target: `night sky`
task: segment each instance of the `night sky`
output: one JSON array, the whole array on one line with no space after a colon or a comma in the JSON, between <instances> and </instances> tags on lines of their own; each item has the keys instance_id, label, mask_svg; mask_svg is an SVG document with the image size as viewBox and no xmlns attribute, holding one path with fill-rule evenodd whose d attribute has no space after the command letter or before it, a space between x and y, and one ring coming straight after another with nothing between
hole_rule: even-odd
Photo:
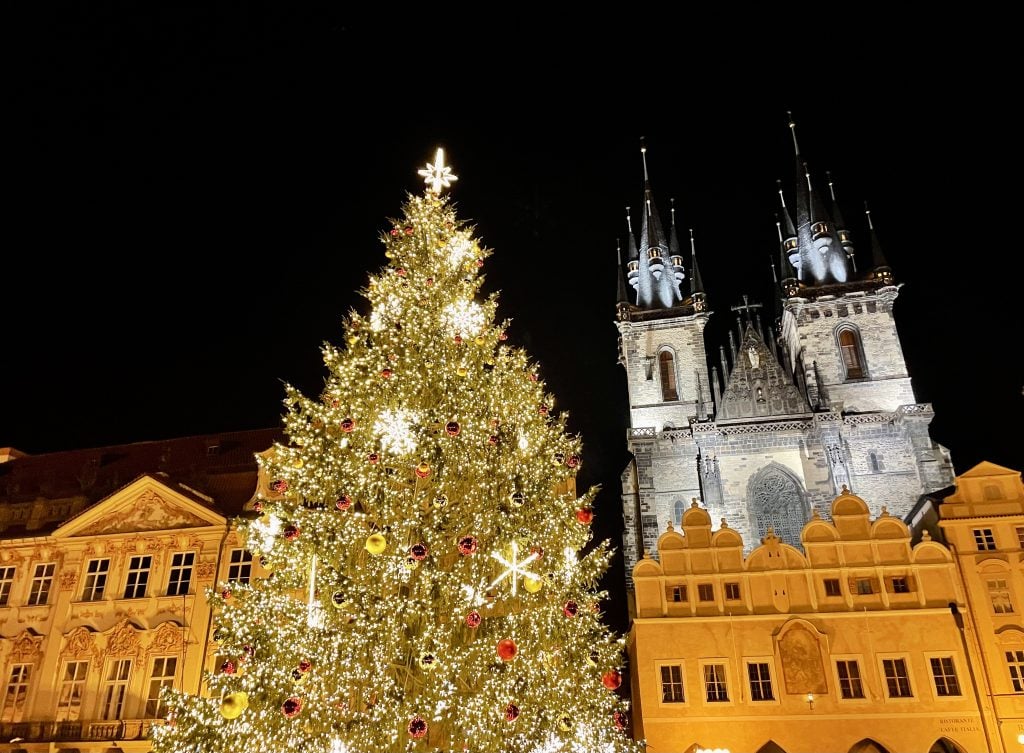
<instances>
[{"instance_id":1,"label":"night sky","mask_svg":"<svg viewBox=\"0 0 1024 753\"><path fill-rule=\"evenodd\" d=\"M626 394L614 327L616 239L625 240L625 206L638 218L642 197L641 136L646 137L653 192L665 222L674 196L681 227L693 227L712 317L706 341L714 359L742 293L771 307L770 260L778 259L774 220L777 178L792 201L794 161L785 111L793 110L802 151L821 191L829 169L863 264L869 259L862 207L868 200L881 242L901 289L895 315L917 398L935 405L932 437L949 448L958 474L984 459L1021 469L1022 408L1016 268L1020 269L1019 208L1000 199L1019 162L1006 73L1000 43L966 45L973 21L957 20L960 44L870 25L795 47L764 28L741 44L725 25L681 20L677 33L652 21L647 45L641 26L610 19L596 28L521 18L490 24L359 22L334 9L288 3L248 10L211 3L196 9L49 8L26 33L8 123L8 235L3 256L5 358L0 374L0 444L35 453L278 425L284 380L316 395L325 376L318 346L341 341L340 318L363 302L356 292L385 261L378 235L421 183L416 171L443 145L459 179L452 190L459 212L492 250L483 290L500 292L500 316L511 318L510 341L528 349L585 449L581 484L601 483L597 533L615 537L621 527L617 477L625 462Z\"/></svg>"}]
</instances>

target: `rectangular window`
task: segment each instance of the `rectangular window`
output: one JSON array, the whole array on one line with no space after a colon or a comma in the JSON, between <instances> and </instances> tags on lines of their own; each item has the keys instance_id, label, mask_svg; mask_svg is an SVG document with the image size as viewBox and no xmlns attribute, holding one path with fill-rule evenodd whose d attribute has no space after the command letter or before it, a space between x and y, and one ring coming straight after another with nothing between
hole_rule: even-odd
<instances>
[{"instance_id":1,"label":"rectangular window","mask_svg":"<svg viewBox=\"0 0 1024 753\"><path fill-rule=\"evenodd\" d=\"M121 719L126 696L132 665L131 659L114 659L109 662L107 675L102 694L101 719Z\"/></svg>"},{"instance_id":2,"label":"rectangular window","mask_svg":"<svg viewBox=\"0 0 1024 753\"><path fill-rule=\"evenodd\" d=\"M985 528L983 529L973 529L973 533L976 545L978 551L982 551L995 550L996 548L992 529Z\"/></svg>"},{"instance_id":3,"label":"rectangular window","mask_svg":"<svg viewBox=\"0 0 1024 753\"><path fill-rule=\"evenodd\" d=\"M909 593L910 591L908 581L906 577L893 577L891 580L893 593Z\"/></svg>"},{"instance_id":4,"label":"rectangular window","mask_svg":"<svg viewBox=\"0 0 1024 753\"><path fill-rule=\"evenodd\" d=\"M987 580L987 585L993 610L997 614L1006 614L1013 613L1014 611L1010 596L1010 591L1007 586L1007 581L1004 579Z\"/></svg>"},{"instance_id":5,"label":"rectangular window","mask_svg":"<svg viewBox=\"0 0 1024 753\"><path fill-rule=\"evenodd\" d=\"M124 599L145 598L152 561L151 555L132 556L130 559L124 595Z\"/></svg>"},{"instance_id":6,"label":"rectangular window","mask_svg":"<svg viewBox=\"0 0 1024 753\"><path fill-rule=\"evenodd\" d=\"M724 587L725 589L725 596L726 600L740 600L740 587L739 583L726 583Z\"/></svg>"},{"instance_id":7,"label":"rectangular window","mask_svg":"<svg viewBox=\"0 0 1024 753\"><path fill-rule=\"evenodd\" d=\"M171 596L184 595L189 592L195 557L195 552L181 552L173 554L167 590L167 595Z\"/></svg>"},{"instance_id":8,"label":"rectangular window","mask_svg":"<svg viewBox=\"0 0 1024 753\"><path fill-rule=\"evenodd\" d=\"M671 600L674 602L685 602L687 599L687 591L686 586L673 586L671 589Z\"/></svg>"},{"instance_id":9,"label":"rectangular window","mask_svg":"<svg viewBox=\"0 0 1024 753\"><path fill-rule=\"evenodd\" d=\"M228 575L228 581L240 584L248 584L250 580L253 557L252 553L244 549L235 549L231 551Z\"/></svg>"},{"instance_id":10,"label":"rectangular window","mask_svg":"<svg viewBox=\"0 0 1024 753\"><path fill-rule=\"evenodd\" d=\"M714 592L712 584L698 584L698 595L700 601L705 602L714 601Z\"/></svg>"},{"instance_id":11,"label":"rectangular window","mask_svg":"<svg viewBox=\"0 0 1024 753\"><path fill-rule=\"evenodd\" d=\"M0 707L0 721L7 722L20 722L24 715L32 666L28 664L13 664L11 668L2 707Z\"/></svg>"},{"instance_id":12,"label":"rectangular window","mask_svg":"<svg viewBox=\"0 0 1024 753\"><path fill-rule=\"evenodd\" d=\"M167 716L168 710L166 705L161 699L161 693L164 687L173 687L176 673L177 657L155 657L153 662L145 710L145 718L163 718Z\"/></svg>"},{"instance_id":13,"label":"rectangular window","mask_svg":"<svg viewBox=\"0 0 1024 753\"><path fill-rule=\"evenodd\" d=\"M1015 693L1024 693L1024 650L1012 650L1004 652L1009 670L1011 680Z\"/></svg>"},{"instance_id":14,"label":"rectangular window","mask_svg":"<svg viewBox=\"0 0 1024 753\"><path fill-rule=\"evenodd\" d=\"M832 578L824 579L825 596L841 596L842 594L841 587L839 579Z\"/></svg>"},{"instance_id":15,"label":"rectangular window","mask_svg":"<svg viewBox=\"0 0 1024 753\"><path fill-rule=\"evenodd\" d=\"M76 721L80 719L82 699L84 694L85 684L88 672L88 661L70 661L65 664L58 702L56 721Z\"/></svg>"},{"instance_id":16,"label":"rectangular window","mask_svg":"<svg viewBox=\"0 0 1024 753\"><path fill-rule=\"evenodd\" d=\"M15 571L15 567L0 567L0 607L8 606L10 593L14 579Z\"/></svg>"},{"instance_id":17,"label":"rectangular window","mask_svg":"<svg viewBox=\"0 0 1024 753\"><path fill-rule=\"evenodd\" d=\"M52 584L55 568L55 563L48 563L36 565L27 602L28 606L43 605L47 603Z\"/></svg>"},{"instance_id":18,"label":"rectangular window","mask_svg":"<svg viewBox=\"0 0 1024 753\"><path fill-rule=\"evenodd\" d=\"M89 561L87 565L82 596L82 601L93 601L102 600L109 571L109 559L94 559Z\"/></svg>"},{"instance_id":19,"label":"rectangular window","mask_svg":"<svg viewBox=\"0 0 1024 753\"><path fill-rule=\"evenodd\" d=\"M885 679L889 697L896 698L912 697L907 668L905 659L900 658L883 660L883 672Z\"/></svg>"},{"instance_id":20,"label":"rectangular window","mask_svg":"<svg viewBox=\"0 0 1024 753\"><path fill-rule=\"evenodd\" d=\"M961 691L958 682L952 657L934 657L929 660L936 689L937 696L961 696Z\"/></svg>"},{"instance_id":21,"label":"rectangular window","mask_svg":"<svg viewBox=\"0 0 1024 753\"><path fill-rule=\"evenodd\" d=\"M750 687L751 701L769 701L774 700L773 691L768 663L748 663L747 667Z\"/></svg>"},{"instance_id":22,"label":"rectangular window","mask_svg":"<svg viewBox=\"0 0 1024 753\"><path fill-rule=\"evenodd\" d=\"M1024 550L1024 527L1016 527L1016 533L1018 540L1018 546Z\"/></svg>"},{"instance_id":23,"label":"rectangular window","mask_svg":"<svg viewBox=\"0 0 1024 753\"><path fill-rule=\"evenodd\" d=\"M659 366L663 398L663 401L674 401L678 400L678 392L676 386L676 378L674 364L674 359L672 353L668 351L662 351L659 355Z\"/></svg>"},{"instance_id":24,"label":"rectangular window","mask_svg":"<svg viewBox=\"0 0 1024 753\"><path fill-rule=\"evenodd\" d=\"M836 664L841 698L846 699L861 699L865 697L863 691L859 670L859 666L857 660L837 660Z\"/></svg>"},{"instance_id":25,"label":"rectangular window","mask_svg":"<svg viewBox=\"0 0 1024 753\"><path fill-rule=\"evenodd\" d=\"M727 692L725 665L714 664L716 665L704 665L703 670L707 702L724 702L729 700Z\"/></svg>"},{"instance_id":26,"label":"rectangular window","mask_svg":"<svg viewBox=\"0 0 1024 753\"><path fill-rule=\"evenodd\" d=\"M857 579L856 583L857 589L857 593L860 595L868 595L873 593L872 583L872 579Z\"/></svg>"},{"instance_id":27,"label":"rectangular window","mask_svg":"<svg viewBox=\"0 0 1024 753\"><path fill-rule=\"evenodd\" d=\"M665 665L660 668L661 675L662 697L662 703L681 703L685 701L684 697L682 677L682 667L679 665Z\"/></svg>"}]
</instances>

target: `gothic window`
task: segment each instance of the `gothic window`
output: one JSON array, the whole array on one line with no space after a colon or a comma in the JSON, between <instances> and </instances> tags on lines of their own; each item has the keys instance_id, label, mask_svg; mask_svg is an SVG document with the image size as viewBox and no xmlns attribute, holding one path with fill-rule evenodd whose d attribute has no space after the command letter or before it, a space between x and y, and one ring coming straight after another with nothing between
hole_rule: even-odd
<instances>
[{"instance_id":1,"label":"gothic window","mask_svg":"<svg viewBox=\"0 0 1024 753\"><path fill-rule=\"evenodd\" d=\"M838 333L838 342L846 379L859 379L867 377L860 337L856 330L847 325L840 329Z\"/></svg>"},{"instance_id":2,"label":"gothic window","mask_svg":"<svg viewBox=\"0 0 1024 753\"><path fill-rule=\"evenodd\" d=\"M678 394L673 354L667 350L663 350L659 355L659 366L663 401L678 401Z\"/></svg>"},{"instance_id":3,"label":"gothic window","mask_svg":"<svg viewBox=\"0 0 1024 753\"><path fill-rule=\"evenodd\" d=\"M681 526L682 520L686 507L683 500L678 500L674 503L673 516L673 521L675 525Z\"/></svg>"},{"instance_id":4,"label":"gothic window","mask_svg":"<svg viewBox=\"0 0 1024 753\"><path fill-rule=\"evenodd\" d=\"M774 465L763 469L754 476L748 486L748 497L751 502L751 511L753 528L759 538L765 537L771 528L781 540L793 545L799 545L800 533L807 519L808 508L799 482L786 470L780 466Z\"/></svg>"}]
</instances>

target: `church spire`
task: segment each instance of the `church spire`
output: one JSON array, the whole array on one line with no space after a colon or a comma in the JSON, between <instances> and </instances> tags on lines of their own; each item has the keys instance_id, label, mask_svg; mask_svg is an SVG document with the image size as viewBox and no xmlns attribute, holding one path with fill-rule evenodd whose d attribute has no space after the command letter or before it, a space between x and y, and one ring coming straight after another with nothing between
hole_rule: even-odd
<instances>
[{"instance_id":1,"label":"church spire","mask_svg":"<svg viewBox=\"0 0 1024 753\"><path fill-rule=\"evenodd\" d=\"M893 279L892 272L882 251L872 219L870 210L865 200L865 213L868 223L872 257L873 277L887 285L892 284Z\"/></svg>"},{"instance_id":2,"label":"church spire","mask_svg":"<svg viewBox=\"0 0 1024 753\"><path fill-rule=\"evenodd\" d=\"M690 293L695 311L703 311L706 307L706 297L699 269L696 255L694 233L692 228L689 228L691 252L691 270Z\"/></svg>"},{"instance_id":3,"label":"church spire","mask_svg":"<svg viewBox=\"0 0 1024 753\"><path fill-rule=\"evenodd\" d=\"M836 198L834 183L830 171L826 171L826 176L831 202L829 210L835 225L835 231L845 252L854 274L856 274L856 268L855 251L850 232L845 222Z\"/></svg>"},{"instance_id":4,"label":"church spire","mask_svg":"<svg viewBox=\"0 0 1024 753\"><path fill-rule=\"evenodd\" d=\"M628 257L627 268L629 283L636 292L639 300L639 267L638 252L635 237L633 233L631 221L630 207L626 206L627 233L628 241L627 253Z\"/></svg>"},{"instance_id":5,"label":"church spire","mask_svg":"<svg viewBox=\"0 0 1024 753\"><path fill-rule=\"evenodd\" d=\"M637 305L646 309L671 308L679 305L682 301L680 283L684 276L681 254L675 259L670 251L670 245L663 230L660 216L654 201L646 157L646 143L641 138L641 152L644 176L644 197L635 282L630 264L630 279L637 291ZM666 275L666 259L672 267Z\"/></svg>"},{"instance_id":6,"label":"church spire","mask_svg":"<svg viewBox=\"0 0 1024 753\"><path fill-rule=\"evenodd\" d=\"M685 276L685 270L683 262L683 258L680 251L676 227L676 220L675 199L671 197L670 202L671 206L670 210L671 218L669 242L669 250L673 273L676 283L681 283Z\"/></svg>"},{"instance_id":7,"label":"church spire","mask_svg":"<svg viewBox=\"0 0 1024 753\"><path fill-rule=\"evenodd\" d=\"M621 246L621 242L617 240L617 265L616 269L617 285L617 292L616 305L618 309L628 304L628 300L625 281L623 273Z\"/></svg>"}]
</instances>

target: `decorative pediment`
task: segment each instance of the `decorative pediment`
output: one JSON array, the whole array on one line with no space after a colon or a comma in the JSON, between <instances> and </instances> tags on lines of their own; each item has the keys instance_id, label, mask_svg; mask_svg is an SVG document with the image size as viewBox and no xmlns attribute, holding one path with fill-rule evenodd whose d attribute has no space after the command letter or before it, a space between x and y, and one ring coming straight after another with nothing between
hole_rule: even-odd
<instances>
[{"instance_id":1,"label":"decorative pediment","mask_svg":"<svg viewBox=\"0 0 1024 753\"><path fill-rule=\"evenodd\" d=\"M153 634L149 648L151 652L163 654L172 654L181 652L183 641L183 628L179 625L171 621L165 621L159 625Z\"/></svg>"},{"instance_id":2,"label":"decorative pediment","mask_svg":"<svg viewBox=\"0 0 1024 753\"><path fill-rule=\"evenodd\" d=\"M131 624L127 619L123 619L107 633L107 646L106 653L110 656L133 656L141 654L140 631Z\"/></svg>"},{"instance_id":3,"label":"decorative pediment","mask_svg":"<svg viewBox=\"0 0 1024 753\"><path fill-rule=\"evenodd\" d=\"M12 644L11 653L12 661L19 663L26 663L34 661L41 651L41 646L44 636L38 635L25 628L20 634L9 640Z\"/></svg>"},{"instance_id":4,"label":"decorative pediment","mask_svg":"<svg viewBox=\"0 0 1024 753\"><path fill-rule=\"evenodd\" d=\"M81 537L115 534L140 533L226 525L226 518L172 487L151 476L142 476L113 494L98 502L67 522L54 532L54 536Z\"/></svg>"}]
</instances>

